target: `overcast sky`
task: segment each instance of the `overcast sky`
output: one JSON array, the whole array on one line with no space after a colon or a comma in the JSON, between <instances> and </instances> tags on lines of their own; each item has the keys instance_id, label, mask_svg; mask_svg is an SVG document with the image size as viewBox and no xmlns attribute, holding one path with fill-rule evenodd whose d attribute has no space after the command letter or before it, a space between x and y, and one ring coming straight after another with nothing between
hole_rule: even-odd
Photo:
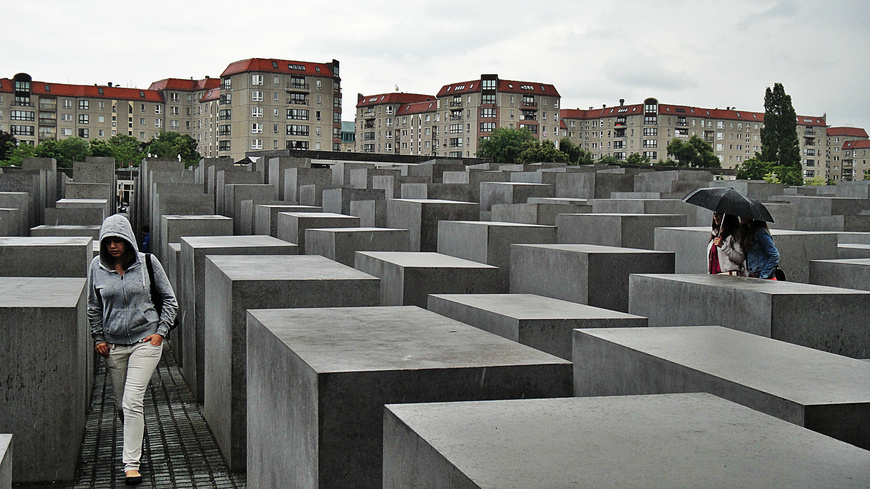
<instances>
[{"instance_id":1,"label":"overcast sky","mask_svg":"<svg viewBox=\"0 0 870 489\"><path fill-rule=\"evenodd\" d=\"M799 115L826 116L829 126L851 125L870 129L870 54L870 2L864 0L805 1L801 0L701 0L535 1L403 0L303 2L264 0L245 1L153 0L146 2L86 0L35 0L31 2L7 2L3 9L6 46L0 59L0 78L26 71L37 81L89 84L113 82L122 86L145 88L161 78L217 77L232 61L255 57L324 62L335 58L341 62L344 120L353 120L357 92L367 95L399 90L433 95L445 84L476 79L483 73L497 73L501 78L554 84L562 96L562 108L584 108L617 105L620 98L633 105L653 96L662 103L762 111L765 87L782 82Z\"/></svg>"}]
</instances>

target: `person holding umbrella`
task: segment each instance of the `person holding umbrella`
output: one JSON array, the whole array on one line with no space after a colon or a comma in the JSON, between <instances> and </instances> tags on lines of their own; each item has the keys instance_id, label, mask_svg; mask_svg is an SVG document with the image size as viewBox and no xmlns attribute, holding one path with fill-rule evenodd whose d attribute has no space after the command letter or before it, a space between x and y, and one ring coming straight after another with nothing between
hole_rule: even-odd
<instances>
[{"instance_id":1,"label":"person holding umbrella","mask_svg":"<svg viewBox=\"0 0 870 489\"><path fill-rule=\"evenodd\" d=\"M711 237L707 248L708 264L708 272L712 274L724 273L732 275L745 276L744 268L745 254L741 242L741 228L738 218L733 215L714 212Z\"/></svg>"},{"instance_id":2,"label":"person holding umbrella","mask_svg":"<svg viewBox=\"0 0 870 489\"><path fill-rule=\"evenodd\" d=\"M749 276L764 279L775 279L775 273L779 263L780 255L773 241L766 222L761 220L743 218L742 222L744 229L744 235L742 239L742 247L747 250L746 269Z\"/></svg>"}]
</instances>

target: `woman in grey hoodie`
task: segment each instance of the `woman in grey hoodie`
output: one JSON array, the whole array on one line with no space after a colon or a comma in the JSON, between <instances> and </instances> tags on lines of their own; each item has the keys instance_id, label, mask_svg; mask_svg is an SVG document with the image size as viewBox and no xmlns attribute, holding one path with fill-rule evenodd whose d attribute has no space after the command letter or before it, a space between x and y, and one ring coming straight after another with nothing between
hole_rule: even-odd
<instances>
[{"instance_id":1,"label":"woman in grey hoodie","mask_svg":"<svg viewBox=\"0 0 870 489\"><path fill-rule=\"evenodd\" d=\"M117 214L105 219L100 230L100 253L90 264L88 290L88 316L96 351L106 358L106 365L113 387L115 403L124 424L124 442L123 457L126 481L130 485L141 482L139 467L144 429L144 393L161 356L163 339L168 333L176 315L177 303L169 281L159 261L152 256L152 266L156 289L163 299L162 311L159 316L152 301L150 281L144 254L139 252L130 223L124 216Z\"/></svg>"}]
</instances>

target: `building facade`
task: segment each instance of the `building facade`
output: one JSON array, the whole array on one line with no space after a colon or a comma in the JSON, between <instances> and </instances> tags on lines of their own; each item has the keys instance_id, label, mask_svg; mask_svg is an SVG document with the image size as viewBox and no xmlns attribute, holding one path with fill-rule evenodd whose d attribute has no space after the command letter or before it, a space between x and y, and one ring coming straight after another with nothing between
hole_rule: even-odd
<instances>
[{"instance_id":1,"label":"building facade","mask_svg":"<svg viewBox=\"0 0 870 489\"><path fill-rule=\"evenodd\" d=\"M866 151L870 146L867 142L870 138L864 129L851 127L829 127L827 131L827 138L825 152L825 166L830 174L840 174L842 180L861 180L870 169L867 165Z\"/></svg>"},{"instance_id":2,"label":"building facade","mask_svg":"<svg viewBox=\"0 0 870 489\"><path fill-rule=\"evenodd\" d=\"M0 130L11 132L20 143L35 145L42 141L78 136L88 140L108 139L117 134L125 134L146 142L164 130L192 136L199 144L199 152L205 157L227 156L237 161L245 157L247 151L291 148L341 151L341 92L338 61L318 63L256 58L231 63L218 78L207 77L201 80L169 78L155 82L147 89L121 88L109 83L104 86L74 85L35 81L28 74L20 73L9 79L0 79Z\"/></svg>"},{"instance_id":3,"label":"building facade","mask_svg":"<svg viewBox=\"0 0 870 489\"><path fill-rule=\"evenodd\" d=\"M656 98L648 98L641 104L625 105L623 99L618 106L586 109L562 109L561 135L592 154L596 160L608 156L623 160L634 152L646 157L653 163L668 158L667 146L674 138L687 140L693 136L698 136L711 145L723 168L734 168L761 151L761 129L764 125L764 113L738 110L734 108L712 109L690 106L660 104ZM835 180L843 178L838 172L827 168L824 153L828 141L826 117L797 116L798 136L805 178L812 178L824 170Z\"/></svg>"},{"instance_id":4,"label":"building facade","mask_svg":"<svg viewBox=\"0 0 870 489\"><path fill-rule=\"evenodd\" d=\"M435 112L435 97L431 95L399 92L365 96L358 93L356 111L356 152L361 152L395 154L410 154L407 142L409 126L408 116L409 106L419 103L431 108L428 119L430 123ZM405 151L402 151L402 133L403 129L405 134ZM431 150L426 154L433 155Z\"/></svg>"}]
</instances>

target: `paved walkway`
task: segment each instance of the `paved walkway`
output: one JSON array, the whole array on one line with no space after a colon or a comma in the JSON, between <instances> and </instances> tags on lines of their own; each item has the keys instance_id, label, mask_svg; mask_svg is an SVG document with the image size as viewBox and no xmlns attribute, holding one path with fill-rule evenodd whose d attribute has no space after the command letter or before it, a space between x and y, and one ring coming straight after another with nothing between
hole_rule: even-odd
<instances>
[{"instance_id":1,"label":"paved walkway","mask_svg":"<svg viewBox=\"0 0 870 489\"><path fill-rule=\"evenodd\" d=\"M145 400L146 434L141 467L143 482L139 488L246 488L245 475L229 472L200 408L195 402L168 348L153 376ZM42 488L87 489L125 487L121 457L123 437L119 420L115 413L110 383L106 376L104 363L101 358L77 469L74 483L47 485L22 485L15 488Z\"/></svg>"}]
</instances>

